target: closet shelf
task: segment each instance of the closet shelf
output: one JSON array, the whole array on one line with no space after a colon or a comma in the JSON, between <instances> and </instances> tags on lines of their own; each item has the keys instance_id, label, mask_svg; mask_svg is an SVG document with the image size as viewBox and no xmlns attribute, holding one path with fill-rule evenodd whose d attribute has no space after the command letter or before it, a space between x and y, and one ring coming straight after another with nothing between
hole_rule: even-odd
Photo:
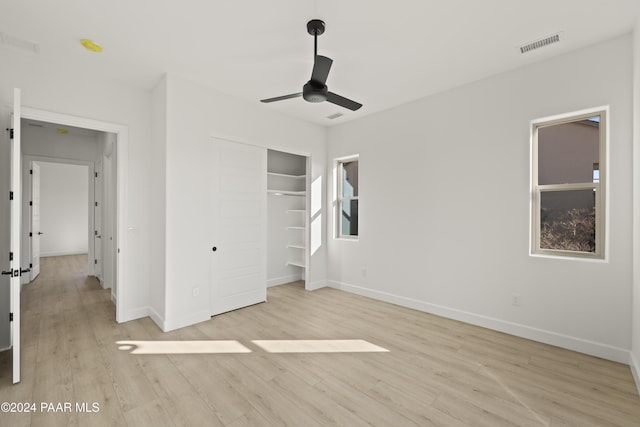
<instances>
[{"instance_id":1,"label":"closet shelf","mask_svg":"<svg viewBox=\"0 0 640 427\"><path fill-rule=\"evenodd\" d=\"M287 265L291 265L299 267L306 268L306 264L305 266L304 262L290 261L289 262L288 260Z\"/></svg>"},{"instance_id":2,"label":"closet shelf","mask_svg":"<svg viewBox=\"0 0 640 427\"><path fill-rule=\"evenodd\" d=\"M272 176L282 177L296 179L301 179L306 177L306 175L296 175L286 174L271 172L267 172L267 175Z\"/></svg>"},{"instance_id":3,"label":"closet shelf","mask_svg":"<svg viewBox=\"0 0 640 427\"><path fill-rule=\"evenodd\" d=\"M306 196L306 191L296 191L284 190L268 189L267 192L273 194L277 196L282 195L302 196Z\"/></svg>"}]
</instances>

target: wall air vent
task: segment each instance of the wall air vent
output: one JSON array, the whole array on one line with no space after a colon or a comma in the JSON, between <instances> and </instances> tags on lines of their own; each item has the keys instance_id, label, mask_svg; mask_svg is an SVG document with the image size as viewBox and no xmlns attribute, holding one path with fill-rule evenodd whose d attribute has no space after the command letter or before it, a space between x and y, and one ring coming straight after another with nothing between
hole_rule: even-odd
<instances>
[{"instance_id":1,"label":"wall air vent","mask_svg":"<svg viewBox=\"0 0 640 427\"><path fill-rule=\"evenodd\" d=\"M343 116L345 114L338 112L328 116L326 118L331 120L336 119Z\"/></svg>"},{"instance_id":2,"label":"wall air vent","mask_svg":"<svg viewBox=\"0 0 640 427\"><path fill-rule=\"evenodd\" d=\"M556 34L552 35L539 40L528 43L519 47L521 54L524 54L543 47L556 43L561 41L561 32Z\"/></svg>"},{"instance_id":3,"label":"wall air vent","mask_svg":"<svg viewBox=\"0 0 640 427\"><path fill-rule=\"evenodd\" d=\"M0 40L1 44L23 50L35 53L39 53L39 45L35 43L4 33L0 33Z\"/></svg>"}]
</instances>

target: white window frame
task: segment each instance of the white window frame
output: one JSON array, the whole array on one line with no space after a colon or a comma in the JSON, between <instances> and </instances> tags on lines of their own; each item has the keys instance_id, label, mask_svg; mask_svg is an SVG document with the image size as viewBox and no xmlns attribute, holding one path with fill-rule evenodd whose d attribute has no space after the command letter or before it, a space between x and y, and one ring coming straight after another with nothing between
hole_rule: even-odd
<instances>
[{"instance_id":1,"label":"white window frame","mask_svg":"<svg viewBox=\"0 0 640 427\"><path fill-rule=\"evenodd\" d=\"M348 235L342 234L342 206L345 201L349 202L352 200L359 200L359 196L343 197L343 171L342 164L356 161L358 164L358 194L359 192L359 177L360 173L359 166L359 155L351 155L351 156L335 159L336 181L336 209L335 213L336 217L336 239L354 240L358 240L360 232L358 228L358 235ZM358 214L360 211L360 205L358 201Z\"/></svg>"},{"instance_id":2,"label":"white window frame","mask_svg":"<svg viewBox=\"0 0 640 427\"><path fill-rule=\"evenodd\" d=\"M599 107L593 109L585 110L531 121L531 218L530 255L567 258L605 260L607 252L607 222L606 218L608 170L608 133L609 107ZM600 116L599 131L599 181L567 184L538 185L538 129L551 126L575 122L591 118ZM596 192L595 203L595 252L586 252L540 248L540 198L542 192L561 191L584 190L592 189Z\"/></svg>"}]
</instances>

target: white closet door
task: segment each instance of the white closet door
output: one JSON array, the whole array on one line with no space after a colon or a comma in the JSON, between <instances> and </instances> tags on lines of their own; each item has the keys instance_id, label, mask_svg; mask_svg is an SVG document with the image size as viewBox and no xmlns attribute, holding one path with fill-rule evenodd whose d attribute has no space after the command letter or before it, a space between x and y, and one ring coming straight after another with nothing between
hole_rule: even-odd
<instances>
[{"instance_id":1,"label":"white closet door","mask_svg":"<svg viewBox=\"0 0 640 427\"><path fill-rule=\"evenodd\" d=\"M210 190L212 238L210 250L211 299L212 316L218 314L266 301L266 179L267 151L263 148L213 138L211 146L212 173Z\"/></svg>"}]
</instances>

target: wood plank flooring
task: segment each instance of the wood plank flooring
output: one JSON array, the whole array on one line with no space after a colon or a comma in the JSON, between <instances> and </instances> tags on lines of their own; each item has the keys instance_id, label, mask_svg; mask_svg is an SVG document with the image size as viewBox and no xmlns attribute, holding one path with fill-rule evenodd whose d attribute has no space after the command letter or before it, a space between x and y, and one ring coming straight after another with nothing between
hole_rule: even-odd
<instances>
[{"instance_id":1,"label":"wood plank flooring","mask_svg":"<svg viewBox=\"0 0 640 427\"><path fill-rule=\"evenodd\" d=\"M165 334L148 318L117 325L109 290L102 290L95 279L86 277L86 256L43 258L40 278L25 287L22 296L22 383L11 385L11 351L0 353L0 402L35 402L38 411L24 414L0 413L0 426L301 426L490 426L577 426L581 427L640 426L640 399L627 366L331 289L306 292L300 282L268 289L269 302L218 316L207 322ZM244 354L136 354L119 349L118 340L235 340L252 351ZM390 350L382 353L267 353L251 340L296 340L361 339ZM41 412L41 403L72 403L72 412ZM76 412L75 403L99 404L99 413Z\"/></svg>"}]
</instances>

